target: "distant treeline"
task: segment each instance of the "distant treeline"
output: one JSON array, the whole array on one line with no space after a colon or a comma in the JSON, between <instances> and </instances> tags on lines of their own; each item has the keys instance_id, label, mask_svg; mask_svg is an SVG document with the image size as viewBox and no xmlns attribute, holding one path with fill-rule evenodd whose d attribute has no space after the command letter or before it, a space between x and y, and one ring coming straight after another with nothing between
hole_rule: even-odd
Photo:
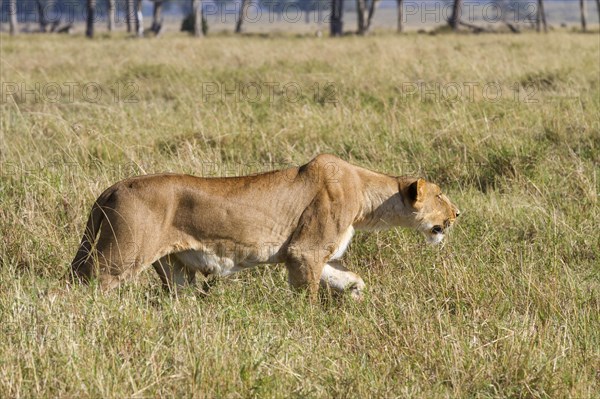
<instances>
[{"instance_id":1,"label":"distant treeline","mask_svg":"<svg viewBox=\"0 0 600 399\"><path fill-rule=\"evenodd\" d=\"M19 22L37 22L41 6L47 19L51 21L55 18L60 16L63 21L85 20L88 0L18 0L16 5ZM331 0L254 0L254 3L273 12L282 12L291 7L305 11L320 9L324 10L330 7ZM186 15L192 11L192 0L163 0L163 12L167 14ZM221 9L225 12L233 12L241 6L242 0L204 0L202 6ZM108 0L96 0L96 6L98 17L105 16L108 8ZM2 22L8 22L9 1L1 1L1 16ZM127 0L115 0L116 10L121 15L126 14ZM143 0L144 13L152 13L153 0ZM346 1L346 6L351 9L355 7L355 1ZM391 6L396 4L396 0L388 0Z\"/></svg>"},{"instance_id":2,"label":"distant treeline","mask_svg":"<svg viewBox=\"0 0 600 399\"><path fill-rule=\"evenodd\" d=\"M316 20L319 24L318 34L321 35L321 24L329 24L331 37L352 34L367 35L372 29L375 12L379 8L385 8L388 16L392 8L396 10L397 33L402 33L406 22L411 18L424 24L431 21L433 15L436 24L447 23L453 31L492 32L502 29L515 33L530 29L547 32L551 28L547 21L547 15L551 14L566 28L565 17L578 14L583 32L587 31L588 19L588 3L595 2L600 21L600 0L394 0L18 0L0 0L3 22L9 22L10 33L25 32L48 32L71 33L75 21L86 21L86 35L93 37L95 24L101 21L107 22L108 31L113 31L117 23L126 22L127 32L134 33L141 37L145 34L144 20L145 16L152 16L152 25L149 30L156 35L160 34L165 14L182 18L181 30L200 36L207 34L209 24L215 21L235 21L235 33L242 33L242 24L257 22L256 16L277 14L278 21L283 18L285 22L297 22L303 19L307 22ZM351 11L356 17L356 30L348 30L349 24L344 24L345 11ZM31 28L31 24L37 22L41 26L36 30ZM552 4L553 10L549 13L544 5ZM598 21L592 16L591 22Z\"/></svg>"}]
</instances>

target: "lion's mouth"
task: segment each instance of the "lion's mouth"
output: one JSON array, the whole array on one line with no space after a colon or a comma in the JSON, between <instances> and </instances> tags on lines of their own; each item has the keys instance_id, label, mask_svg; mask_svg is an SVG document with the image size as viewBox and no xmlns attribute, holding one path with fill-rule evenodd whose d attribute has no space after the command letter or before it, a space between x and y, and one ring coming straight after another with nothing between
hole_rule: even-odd
<instances>
[{"instance_id":1,"label":"lion's mouth","mask_svg":"<svg viewBox=\"0 0 600 399\"><path fill-rule=\"evenodd\" d=\"M436 245L441 243L444 239L445 235L444 233L437 233L435 234L426 234L426 240L428 244Z\"/></svg>"},{"instance_id":2,"label":"lion's mouth","mask_svg":"<svg viewBox=\"0 0 600 399\"><path fill-rule=\"evenodd\" d=\"M428 229L422 231L425 237L428 244L434 245L439 244L444 240L445 236L446 229L440 225L436 225L432 226L430 225Z\"/></svg>"}]
</instances>

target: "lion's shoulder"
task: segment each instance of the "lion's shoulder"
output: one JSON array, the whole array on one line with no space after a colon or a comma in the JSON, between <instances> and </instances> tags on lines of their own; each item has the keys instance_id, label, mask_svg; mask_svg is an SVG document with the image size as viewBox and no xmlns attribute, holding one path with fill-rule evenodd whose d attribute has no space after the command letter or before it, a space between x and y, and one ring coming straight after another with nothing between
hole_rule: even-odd
<instances>
[{"instance_id":1,"label":"lion's shoulder","mask_svg":"<svg viewBox=\"0 0 600 399\"><path fill-rule=\"evenodd\" d=\"M329 154L320 154L305 164L298 167L298 177L302 182L313 190L317 191L325 191L337 196L344 194L349 195L354 191L349 189L357 184L358 177L356 171L359 168L333 155Z\"/></svg>"}]
</instances>

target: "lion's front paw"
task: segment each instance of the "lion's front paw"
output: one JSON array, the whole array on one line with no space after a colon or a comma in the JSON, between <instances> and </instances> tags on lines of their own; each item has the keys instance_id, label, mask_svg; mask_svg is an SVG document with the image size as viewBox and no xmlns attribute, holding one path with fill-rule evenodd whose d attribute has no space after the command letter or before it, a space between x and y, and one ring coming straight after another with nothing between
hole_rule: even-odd
<instances>
[{"instance_id":1,"label":"lion's front paw","mask_svg":"<svg viewBox=\"0 0 600 399\"><path fill-rule=\"evenodd\" d=\"M365 283L364 283L361 278L360 281L358 281L347 288L350 293L350 296L355 300L360 301L364 300L363 291L365 287Z\"/></svg>"},{"instance_id":2,"label":"lion's front paw","mask_svg":"<svg viewBox=\"0 0 600 399\"><path fill-rule=\"evenodd\" d=\"M353 300L361 302L364 298L364 296L362 292L358 290L350 290L350 295Z\"/></svg>"}]
</instances>

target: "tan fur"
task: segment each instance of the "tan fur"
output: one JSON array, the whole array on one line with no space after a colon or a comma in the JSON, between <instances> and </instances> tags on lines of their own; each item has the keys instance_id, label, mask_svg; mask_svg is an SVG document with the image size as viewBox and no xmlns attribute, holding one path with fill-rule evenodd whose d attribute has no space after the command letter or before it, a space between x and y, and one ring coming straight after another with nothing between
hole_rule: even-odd
<instances>
[{"instance_id":1,"label":"tan fur","mask_svg":"<svg viewBox=\"0 0 600 399\"><path fill-rule=\"evenodd\" d=\"M303 166L251 176L228 178L200 178L186 175L166 174L135 177L118 182L101 194L93 206L80 247L72 263L73 277L86 281L97 277L103 290L111 289L153 264L166 287L171 289L194 282L195 273L226 275L258 264L271 263L286 263L291 286L308 289L311 299L315 298L323 272L323 283L339 290L350 289L358 296L364 284L358 276L344 268L336 259L340 257L351 238L354 229L383 229L401 226L414 228L423 232L430 241L442 241L430 230L435 226L450 227L458 214L457 208L443 195L438 187L421 179L388 176L352 165L332 155L320 155Z\"/></svg>"}]
</instances>

